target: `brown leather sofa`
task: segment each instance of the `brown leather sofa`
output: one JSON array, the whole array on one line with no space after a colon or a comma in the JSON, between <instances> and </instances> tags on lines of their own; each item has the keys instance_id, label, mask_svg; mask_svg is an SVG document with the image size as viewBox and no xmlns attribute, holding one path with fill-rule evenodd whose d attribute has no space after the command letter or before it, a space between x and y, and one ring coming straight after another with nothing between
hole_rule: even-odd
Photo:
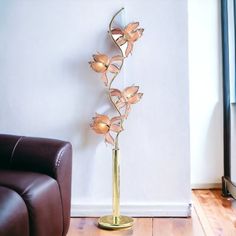
<instances>
[{"instance_id":1,"label":"brown leather sofa","mask_svg":"<svg viewBox=\"0 0 236 236\"><path fill-rule=\"evenodd\" d=\"M57 140L7 135L0 135L0 236L65 236L68 230L70 219L71 185L71 175L72 153L71 143Z\"/></svg>"}]
</instances>

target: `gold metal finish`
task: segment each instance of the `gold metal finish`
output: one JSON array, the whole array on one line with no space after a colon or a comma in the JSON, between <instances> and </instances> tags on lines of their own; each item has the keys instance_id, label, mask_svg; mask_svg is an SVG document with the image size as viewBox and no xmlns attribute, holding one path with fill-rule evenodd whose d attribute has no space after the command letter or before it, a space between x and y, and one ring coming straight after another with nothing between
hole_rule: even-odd
<instances>
[{"instance_id":1,"label":"gold metal finish","mask_svg":"<svg viewBox=\"0 0 236 236\"><path fill-rule=\"evenodd\" d=\"M116 16L120 14L124 9L125 8L121 8L112 18L109 24L109 33L110 37L115 45L116 45L120 52L122 57L123 58L121 62L120 69L121 70L124 64L124 56L123 52L121 48L116 41L112 35L112 25ZM108 91L109 99L112 104L118 113L122 118L121 123L121 127L123 131L123 125L124 119L118 107L112 99L110 92L111 87L114 80L117 76L118 74L119 73L115 74L111 80L110 85L109 83ZM120 132L117 134L115 138L115 149L118 149L119 147L119 140L118 140Z\"/></svg>"},{"instance_id":2,"label":"gold metal finish","mask_svg":"<svg viewBox=\"0 0 236 236\"><path fill-rule=\"evenodd\" d=\"M112 152L112 163L113 175L112 180L113 184L113 217L118 218L120 214L120 174L119 157L119 149L113 149Z\"/></svg>"},{"instance_id":3,"label":"gold metal finish","mask_svg":"<svg viewBox=\"0 0 236 236\"><path fill-rule=\"evenodd\" d=\"M101 117L93 117L93 120L90 126L96 133L104 135L105 139L105 142L111 144L115 149L119 149L119 137L120 133L124 130L123 124L125 119L127 119L129 113L132 105L140 101L143 95L143 93L138 92L140 86L130 86L121 91L118 89L112 88L112 84L122 69L125 60L132 52L133 48L133 44L142 36L144 29L139 28L139 22L129 23L126 27L122 28L112 28L116 17L118 15L125 9L121 8L112 18L109 24L109 28L108 32L111 39L119 51L119 53L111 57L105 54L98 53L93 55L93 60L89 62L90 66L96 72L102 74L101 78L107 88L108 96L111 103L114 108L118 114L110 120L110 124L102 121L100 122L102 115L98 115ZM110 131L113 131L112 135L111 136ZM113 123L113 127L109 125ZM116 123L111 122L116 120ZM126 47L124 52L124 46ZM103 125L107 123L107 126Z\"/></svg>"},{"instance_id":4,"label":"gold metal finish","mask_svg":"<svg viewBox=\"0 0 236 236\"><path fill-rule=\"evenodd\" d=\"M113 203L112 215L108 216L104 216L100 218L99 217L98 223L99 227L107 229L120 229L132 227L133 223L133 219L130 217L124 216L120 216L120 175L119 154L119 149L113 149L112 152L112 172L113 170L112 177L113 175L112 180L113 198L112 205Z\"/></svg>"},{"instance_id":5,"label":"gold metal finish","mask_svg":"<svg viewBox=\"0 0 236 236\"><path fill-rule=\"evenodd\" d=\"M119 134L124 130L123 125L125 119L127 118L132 105L138 102L142 97L142 93L138 92L140 86L130 86L122 90L117 89L112 87L113 82L123 67L124 61L132 52L134 43L143 35L143 29L139 28L139 23L137 22L129 23L125 28L112 28L116 16L122 12L125 8L121 8L112 18L109 24L109 30L108 32L113 42L119 51L119 53L111 57L104 54L98 53L93 55L93 60L88 63L95 72L102 74L101 78L107 88L109 100L118 114L114 117L110 118L106 115L98 114L94 117L92 122L90 125L95 132L104 136L106 142L112 145L114 149L112 151L112 189L113 193L112 202L112 215L101 217L98 221L98 226L107 229L119 229L128 228L133 225L133 219L129 217L120 215L120 177L119 154Z\"/></svg>"},{"instance_id":6,"label":"gold metal finish","mask_svg":"<svg viewBox=\"0 0 236 236\"><path fill-rule=\"evenodd\" d=\"M110 215L111 216L106 216L99 218L98 223L98 224L100 228L113 230L129 228L133 226L133 219L129 217L125 216L119 216L119 218L114 219L114 217Z\"/></svg>"}]
</instances>

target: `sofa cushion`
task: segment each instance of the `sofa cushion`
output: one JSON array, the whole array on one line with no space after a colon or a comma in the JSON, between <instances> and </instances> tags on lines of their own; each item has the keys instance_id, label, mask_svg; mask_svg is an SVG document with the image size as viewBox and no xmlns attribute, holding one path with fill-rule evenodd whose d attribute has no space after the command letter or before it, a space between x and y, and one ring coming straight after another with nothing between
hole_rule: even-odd
<instances>
[{"instance_id":1,"label":"sofa cushion","mask_svg":"<svg viewBox=\"0 0 236 236\"><path fill-rule=\"evenodd\" d=\"M63 217L63 236L65 236L69 228L70 216L71 190L71 180L72 158L72 147L70 143L59 140L51 139L40 138L19 136L12 135L0 134L0 169L7 169L25 171L35 172L47 175L55 179L59 186L60 192L60 196L62 201Z\"/></svg>"},{"instance_id":2,"label":"sofa cushion","mask_svg":"<svg viewBox=\"0 0 236 236\"><path fill-rule=\"evenodd\" d=\"M21 197L14 191L10 189L3 187L0 186L0 235L9 236L28 236L29 234L29 225L28 212L25 203Z\"/></svg>"},{"instance_id":3,"label":"sofa cushion","mask_svg":"<svg viewBox=\"0 0 236 236\"><path fill-rule=\"evenodd\" d=\"M52 236L60 236L63 231L63 217L62 206L59 188L57 182L52 178L46 175L37 173L20 171L0 170L0 185L11 189L18 193L22 198L27 206L29 215L30 235L39 236L49 235Z\"/></svg>"}]
</instances>

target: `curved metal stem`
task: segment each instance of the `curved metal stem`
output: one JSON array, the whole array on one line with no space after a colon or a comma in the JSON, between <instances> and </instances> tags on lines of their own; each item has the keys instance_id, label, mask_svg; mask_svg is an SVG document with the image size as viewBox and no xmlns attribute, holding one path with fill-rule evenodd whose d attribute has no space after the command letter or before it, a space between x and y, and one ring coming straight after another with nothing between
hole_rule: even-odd
<instances>
[{"instance_id":1,"label":"curved metal stem","mask_svg":"<svg viewBox=\"0 0 236 236\"><path fill-rule=\"evenodd\" d=\"M116 16L124 10L124 8L121 8L112 18L109 24L109 34L114 44L116 45L120 52L122 57L123 57L119 70L120 72L123 66L125 57L124 57L122 49L120 47L114 38L113 39L112 32L112 25ZM119 116L123 116L122 115L119 109L112 99L110 92L111 86L115 79L119 73L116 73L111 80L108 87L108 92L110 101L113 105L116 110L119 114ZM115 149L119 149L119 145L118 141L119 133L121 132L117 133L115 140ZM121 125L120 125L123 130L123 125L124 119L123 117L121 120Z\"/></svg>"},{"instance_id":2,"label":"curved metal stem","mask_svg":"<svg viewBox=\"0 0 236 236\"><path fill-rule=\"evenodd\" d=\"M121 13L124 9L125 8L121 8L112 18L109 24L109 34L112 40L116 46L117 46L121 53L124 58L123 52L118 44L114 38L113 39L112 32L111 33L112 29L111 28L113 23L116 16Z\"/></svg>"},{"instance_id":3,"label":"curved metal stem","mask_svg":"<svg viewBox=\"0 0 236 236\"><path fill-rule=\"evenodd\" d=\"M114 77L112 79L108 87L108 91L109 99L112 104L116 110L119 114L121 117L122 115L119 109L112 99L110 92L111 87L112 83L117 75L119 74L117 72Z\"/></svg>"}]
</instances>

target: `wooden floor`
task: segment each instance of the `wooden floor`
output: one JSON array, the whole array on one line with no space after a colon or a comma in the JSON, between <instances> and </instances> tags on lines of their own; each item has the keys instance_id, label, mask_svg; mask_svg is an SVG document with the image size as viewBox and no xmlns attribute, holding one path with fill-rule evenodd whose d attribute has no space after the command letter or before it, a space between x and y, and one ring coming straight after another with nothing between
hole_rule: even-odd
<instances>
[{"instance_id":1,"label":"wooden floor","mask_svg":"<svg viewBox=\"0 0 236 236\"><path fill-rule=\"evenodd\" d=\"M97 222L97 218L72 218L70 228L67 236L132 236L205 236L236 236L236 201L231 199L222 198L220 190L193 190L193 199L192 218L136 218L133 229L118 231L108 231L97 228L96 224Z\"/></svg>"}]
</instances>

